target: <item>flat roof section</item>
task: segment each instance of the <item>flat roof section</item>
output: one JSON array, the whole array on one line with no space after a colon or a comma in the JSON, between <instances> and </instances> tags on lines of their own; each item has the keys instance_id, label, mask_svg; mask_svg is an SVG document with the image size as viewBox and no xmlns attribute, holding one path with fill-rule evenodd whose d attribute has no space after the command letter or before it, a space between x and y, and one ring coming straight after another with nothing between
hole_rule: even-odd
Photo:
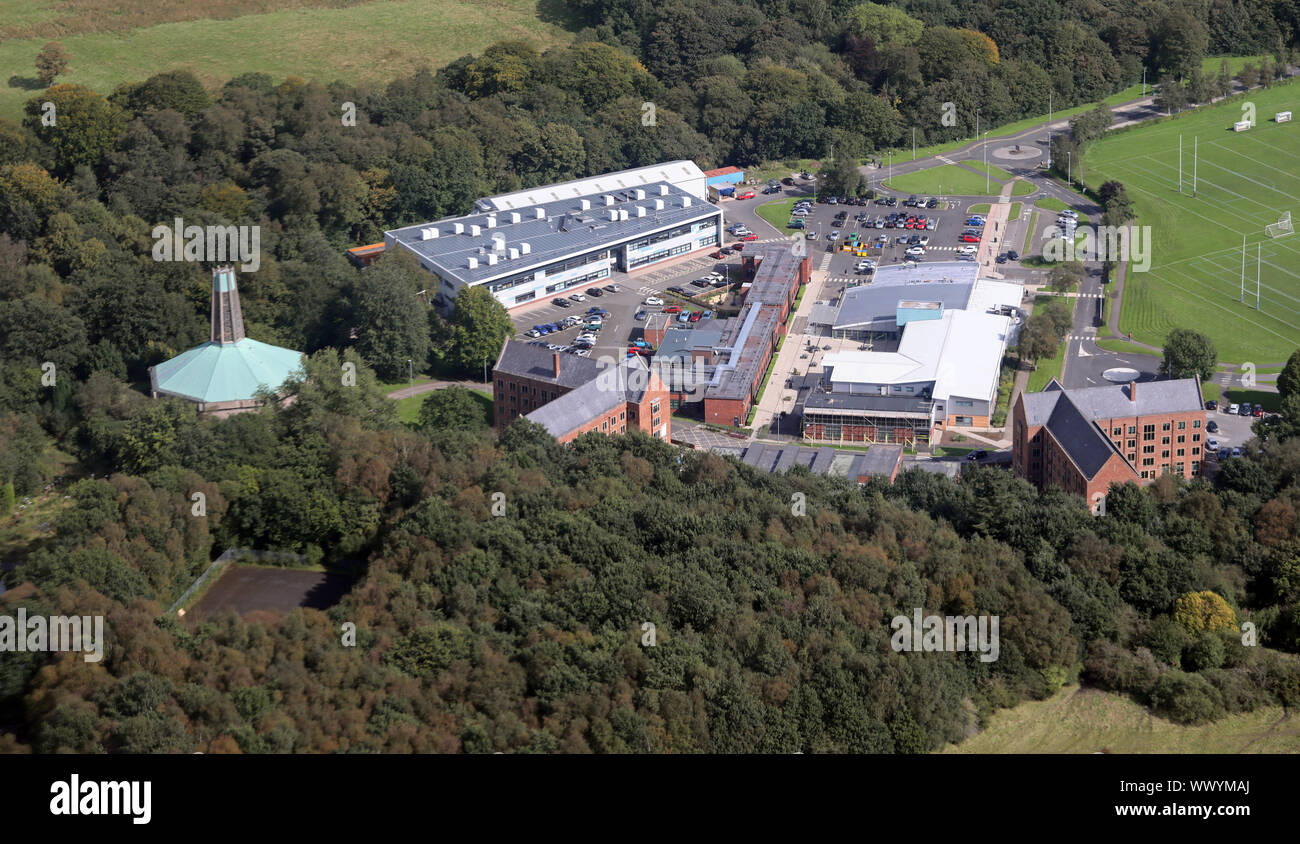
<instances>
[{"instance_id":1,"label":"flat roof section","mask_svg":"<svg viewBox=\"0 0 1300 844\"><path fill-rule=\"evenodd\" d=\"M384 238L410 250L427 267L443 277L469 284L520 274L649 233L721 215L718 208L669 182L661 181L614 192L598 191L506 211L470 214L386 231Z\"/></svg>"},{"instance_id":2,"label":"flat roof section","mask_svg":"<svg viewBox=\"0 0 1300 844\"><path fill-rule=\"evenodd\" d=\"M563 200L569 200L600 193L624 191L630 188L641 188L661 182L667 182L675 185L705 179L705 173L691 160L676 160L603 174L592 177L530 188L479 199L475 204L477 211L511 211Z\"/></svg>"}]
</instances>

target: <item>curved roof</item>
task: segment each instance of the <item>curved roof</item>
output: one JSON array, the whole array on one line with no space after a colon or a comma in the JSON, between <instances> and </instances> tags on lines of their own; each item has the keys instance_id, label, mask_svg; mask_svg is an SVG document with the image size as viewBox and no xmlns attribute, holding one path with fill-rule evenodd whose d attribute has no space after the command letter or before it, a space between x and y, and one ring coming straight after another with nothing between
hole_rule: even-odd
<instances>
[{"instance_id":1,"label":"curved roof","mask_svg":"<svg viewBox=\"0 0 1300 844\"><path fill-rule=\"evenodd\" d=\"M291 373L301 366L303 355L299 352L267 344L246 337L234 343L207 342L151 368L152 388L158 392L207 403L251 400L262 385L277 391Z\"/></svg>"}]
</instances>

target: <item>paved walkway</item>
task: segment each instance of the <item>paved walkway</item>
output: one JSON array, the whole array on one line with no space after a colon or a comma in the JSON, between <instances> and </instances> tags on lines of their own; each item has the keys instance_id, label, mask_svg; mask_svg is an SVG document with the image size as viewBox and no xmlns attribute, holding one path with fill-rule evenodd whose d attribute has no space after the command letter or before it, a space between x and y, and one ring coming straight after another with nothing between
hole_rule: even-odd
<instances>
[{"instance_id":1,"label":"paved walkway","mask_svg":"<svg viewBox=\"0 0 1300 844\"><path fill-rule=\"evenodd\" d=\"M403 399L451 386L458 386L491 394L492 390L491 385L476 381L430 381L416 384L413 389L409 386L387 393L387 397L391 399Z\"/></svg>"},{"instance_id":2,"label":"paved walkway","mask_svg":"<svg viewBox=\"0 0 1300 844\"><path fill-rule=\"evenodd\" d=\"M751 428L754 432L767 430L775 416L782 410L793 411L798 391L785 389L785 382L798 360L799 353L803 346L803 333L796 335L792 328L799 319L798 325L805 325L815 302L823 297L827 274L821 270L814 270L804 291L799 307L790 317L791 330L787 334L781 349L778 353L772 375L757 406Z\"/></svg>"}]
</instances>

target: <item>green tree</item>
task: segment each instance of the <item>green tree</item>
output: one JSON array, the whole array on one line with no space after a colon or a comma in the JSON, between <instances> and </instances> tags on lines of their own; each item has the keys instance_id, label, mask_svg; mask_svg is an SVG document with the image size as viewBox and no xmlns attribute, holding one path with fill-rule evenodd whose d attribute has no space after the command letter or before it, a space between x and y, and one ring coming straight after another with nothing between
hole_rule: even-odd
<instances>
[{"instance_id":1,"label":"green tree","mask_svg":"<svg viewBox=\"0 0 1300 844\"><path fill-rule=\"evenodd\" d=\"M444 359L457 370L467 374L481 372L485 361L490 365L498 356L505 340L514 334L514 327L507 311L486 288L479 286L463 287L456 299L450 320L451 342L443 353Z\"/></svg>"},{"instance_id":2,"label":"green tree","mask_svg":"<svg viewBox=\"0 0 1300 844\"><path fill-rule=\"evenodd\" d=\"M1037 363L1040 358L1053 358L1060 343L1049 317L1041 314L1036 314L1029 317L1020 333L1018 344L1020 357L1034 361L1034 369L1037 370Z\"/></svg>"},{"instance_id":3,"label":"green tree","mask_svg":"<svg viewBox=\"0 0 1300 844\"><path fill-rule=\"evenodd\" d=\"M66 72L68 61L68 55L59 42L48 42L37 55L35 63L38 78L43 85L47 86L51 85L56 77Z\"/></svg>"},{"instance_id":4,"label":"green tree","mask_svg":"<svg viewBox=\"0 0 1300 844\"><path fill-rule=\"evenodd\" d=\"M448 387L430 392L422 402L419 415L419 427L428 433L440 430L463 430L476 431L485 429L489 423L485 413L485 402L468 389L457 385Z\"/></svg>"},{"instance_id":5,"label":"green tree","mask_svg":"<svg viewBox=\"0 0 1300 844\"><path fill-rule=\"evenodd\" d=\"M855 35L872 39L877 45L889 42L907 45L914 44L921 35L924 28L923 22L911 17L899 8L869 2L854 5L849 11L846 17L850 33Z\"/></svg>"},{"instance_id":6,"label":"green tree","mask_svg":"<svg viewBox=\"0 0 1300 844\"><path fill-rule=\"evenodd\" d=\"M1217 351L1212 341L1205 335L1189 329L1174 329L1167 337L1163 347L1163 357L1159 371L1161 376L1172 379L1198 377L1203 381L1209 380L1217 364Z\"/></svg>"},{"instance_id":7,"label":"green tree","mask_svg":"<svg viewBox=\"0 0 1300 844\"><path fill-rule=\"evenodd\" d=\"M93 169L99 167L105 155L117 142L125 125L125 116L120 109L92 90L81 85L57 84L27 102L25 124L44 143L48 145L53 155L52 169L59 175L70 175L78 165L86 165ZM53 111L47 111L46 102L53 104ZM53 120L44 119L48 114Z\"/></svg>"},{"instance_id":8,"label":"green tree","mask_svg":"<svg viewBox=\"0 0 1300 844\"><path fill-rule=\"evenodd\" d=\"M855 196L865 188L866 180L854 160L845 155L838 155L835 160L820 171L818 181L819 192L842 195Z\"/></svg>"},{"instance_id":9,"label":"green tree","mask_svg":"<svg viewBox=\"0 0 1300 844\"><path fill-rule=\"evenodd\" d=\"M1084 277L1084 267L1080 261L1056 262L1049 272L1046 285L1049 290L1062 293L1071 291Z\"/></svg>"},{"instance_id":10,"label":"green tree","mask_svg":"<svg viewBox=\"0 0 1300 844\"><path fill-rule=\"evenodd\" d=\"M1277 389L1283 400L1293 396L1300 396L1300 349L1296 349L1289 357L1286 364L1277 379Z\"/></svg>"},{"instance_id":11,"label":"green tree","mask_svg":"<svg viewBox=\"0 0 1300 844\"><path fill-rule=\"evenodd\" d=\"M417 295L422 285L430 282L429 277L411 260L403 256L391 256L397 260L386 259L356 276L355 291L357 350L382 379L392 381L408 374L410 368L423 369L430 350L429 324L424 303Z\"/></svg>"}]
</instances>

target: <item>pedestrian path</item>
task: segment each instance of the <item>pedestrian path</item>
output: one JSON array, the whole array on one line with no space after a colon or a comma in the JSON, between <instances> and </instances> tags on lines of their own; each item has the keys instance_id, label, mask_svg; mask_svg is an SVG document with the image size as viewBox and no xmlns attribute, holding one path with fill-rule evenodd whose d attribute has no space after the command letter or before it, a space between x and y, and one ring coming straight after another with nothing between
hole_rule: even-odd
<instances>
[{"instance_id":1,"label":"pedestrian path","mask_svg":"<svg viewBox=\"0 0 1300 844\"><path fill-rule=\"evenodd\" d=\"M1064 293L1055 292L1044 290L1039 290L1038 295L1056 296L1068 298L1103 298L1106 294L1098 293L1076 293L1078 292Z\"/></svg>"}]
</instances>

